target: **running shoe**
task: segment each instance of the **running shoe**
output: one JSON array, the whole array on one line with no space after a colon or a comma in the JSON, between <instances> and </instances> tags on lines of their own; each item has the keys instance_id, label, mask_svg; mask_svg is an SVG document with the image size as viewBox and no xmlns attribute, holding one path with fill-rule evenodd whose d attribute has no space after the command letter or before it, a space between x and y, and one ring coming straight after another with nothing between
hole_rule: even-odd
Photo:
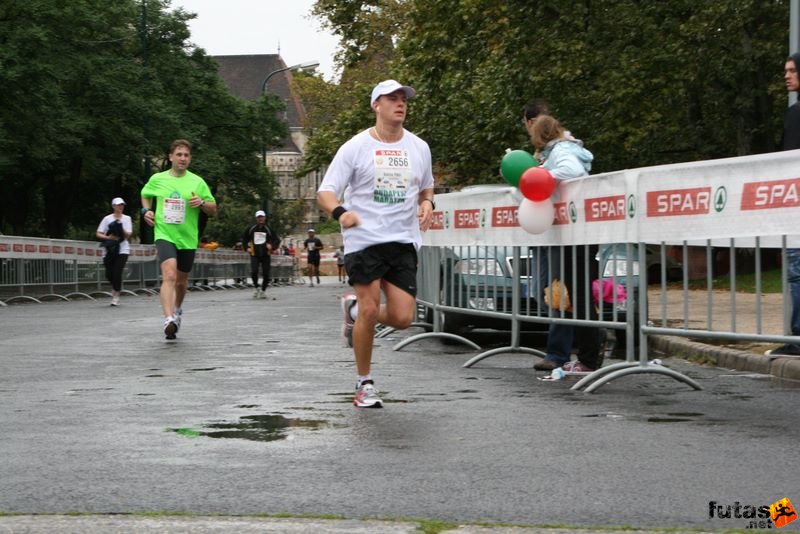
<instances>
[{"instance_id":1,"label":"running shoe","mask_svg":"<svg viewBox=\"0 0 800 534\"><path fill-rule=\"evenodd\" d=\"M176 338L176 334L179 328L178 323L174 315L165 319L164 326L164 332L167 339L171 340Z\"/></svg>"},{"instance_id":2,"label":"running shoe","mask_svg":"<svg viewBox=\"0 0 800 534\"><path fill-rule=\"evenodd\" d=\"M111 302L110 306L119 306L119 297L117 296L113 296Z\"/></svg>"},{"instance_id":3,"label":"running shoe","mask_svg":"<svg viewBox=\"0 0 800 534\"><path fill-rule=\"evenodd\" d=\"M378 394L378 392L372 383L367 383L361 385L356 391L354 401L354 406L361 408L383 408L383 403Z\"/></svg>"},{"instance_id":4,"label":"running shoe","mask_svg":"<svg viewBox=\"0 0 800 534\"><path fill-rule=\"evenodd\" d=\"M182 317L182 308L176 308L173 313L173 319L176 324L178 329L180 329L181 325Z\"/></svg>"},{"instance_id":5,"label":"running shoe","mask_svg":"<svg viewBox=\"0 0 800 534\"><path fill-rule=\"evenodd\" d=\"M341 304L343 315L343 324L341 333L344 346L349 347L353 347L352 336L353 328L355 322L351 315L352 308L356 303L356 295L352 293L348 293L342 297Z\"/></svg>"},{"instance_id":6,"label":"running shoe","mask_svg":"<svg viewBox=\"0 0 800 534\"><path fill-rule=\"evenodd\" d=\"M255 299L259 298L261 291L259 287L254 293L253 296L254 300Z\"/></svg>"}]
</instances>

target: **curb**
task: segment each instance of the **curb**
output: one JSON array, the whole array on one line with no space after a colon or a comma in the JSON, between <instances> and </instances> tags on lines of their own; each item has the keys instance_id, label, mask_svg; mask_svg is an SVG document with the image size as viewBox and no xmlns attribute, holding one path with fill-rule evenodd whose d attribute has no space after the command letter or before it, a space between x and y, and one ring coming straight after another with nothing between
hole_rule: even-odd
<instances>
[{"instance_id":1,"label":"curb","mask_svg":"<svg viewBox=\"0 0 800 534\"><path fill-rule=\"evenodd\" d=\"M771 358L765 355L733 348L710 345L675 336L649 336L649 345L652 350L665 357L681 357L694 362L712 364L720 367L749 372L770 375L780 379L796 381L800 382L800 358L783 358L779 357Z\"/></svg>"}]
</instances>

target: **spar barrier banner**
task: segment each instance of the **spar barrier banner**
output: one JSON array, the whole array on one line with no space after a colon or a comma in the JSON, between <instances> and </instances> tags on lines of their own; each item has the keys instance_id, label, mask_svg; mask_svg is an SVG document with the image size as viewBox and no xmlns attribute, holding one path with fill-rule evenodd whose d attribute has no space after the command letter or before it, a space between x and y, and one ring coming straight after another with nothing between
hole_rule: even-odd
<instances>
[{"instance_id":1,"label":"spar barrier banner","mask_svg":"<svg viewBox=\"0 0 800 534\"><path fill-rule=\"evenodd\" d=\"M589 176L560 182L551 198L556 210L552 226L542 234L530 234L520 227L517 217L518 206L524 198L517 188L507 185L471 186L460 192L437 195L433 225L423 236L423 244L435 246L484 245L560 245L627 242L706 245L727 246L734 237L738 246L754 246L756 236L761 247L780 247L785 235L789 246L800 247L800 150L767 154L633 169Z\"/></svg>"}]
</instances>

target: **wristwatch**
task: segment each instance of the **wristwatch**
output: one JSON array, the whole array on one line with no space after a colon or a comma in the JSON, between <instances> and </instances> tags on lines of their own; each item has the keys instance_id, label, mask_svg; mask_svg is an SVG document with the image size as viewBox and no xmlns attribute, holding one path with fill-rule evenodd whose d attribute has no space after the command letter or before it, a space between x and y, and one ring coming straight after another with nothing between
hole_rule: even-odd
<instances>
[{"instance_id":1,"label":"wristwatch","mask_svg":"<svg viewBox=\"0 0 800 534\"><path fill-rule=\"evenodd\" d=\"M151 211L151 208L142 207L140 210L141 215L144 215L146 212Z\"/></svg>"}]
</instances>

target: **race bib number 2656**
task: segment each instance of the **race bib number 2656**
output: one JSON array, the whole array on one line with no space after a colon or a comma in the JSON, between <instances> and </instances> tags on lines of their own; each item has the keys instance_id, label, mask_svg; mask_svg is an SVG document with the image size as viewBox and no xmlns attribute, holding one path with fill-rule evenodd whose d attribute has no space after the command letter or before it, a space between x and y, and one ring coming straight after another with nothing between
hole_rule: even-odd
<instances>
[{"instance_id":1,"label":"race bib number 2656","mask_svg":"<svg viewBox=\"0 0 800 534\"><path fill-rule=\"evenodd\" d=\"M412 177L411 163L407 150L376 149L374 153L375 184L374 189L374 200L379 203L392 204L401 203L405 201Z\"/></svg>"}]
</instances>

